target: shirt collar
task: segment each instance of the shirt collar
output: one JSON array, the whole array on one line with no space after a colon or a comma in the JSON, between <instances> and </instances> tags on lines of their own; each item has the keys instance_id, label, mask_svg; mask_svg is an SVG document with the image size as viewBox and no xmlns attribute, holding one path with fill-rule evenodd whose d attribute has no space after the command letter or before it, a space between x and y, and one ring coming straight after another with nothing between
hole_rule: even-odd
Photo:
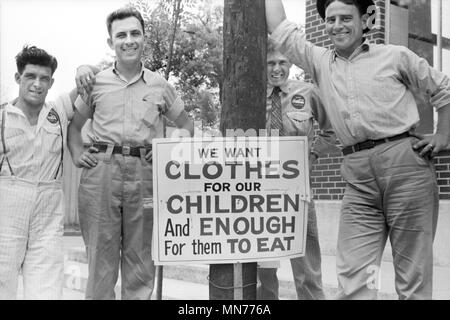
<instances>
[{"instance_id":1,"label":"shirt collar","mask_svg":"<svg viewBox=\"0 0 450 320\"><path fill-rule=\"evenodd\" d=\"M15 99L8 103L5 107L6 112L10 114L15 114L21 117L26 119L26 116L21 109L15 106L16 101L17 102L18 98L15 98ZM39 114L37 126L37 129L41 127L44 120L45 119L47 118L48 114L52 108L52 105L46 102L44 102L44 104Z\"/></svg>"},{"instance_id":2,"label":"shirt collar","mask_svg":"<svg viewBox=\"0 0 450 320\"><path fill-rule=\"evenodd\" d=\"M145 83L148 84L151 80L151 79L154 75L155 74L151 71L145 68L143 68L142 71L142 77Z\"/></svg>"},{"instance_id":3,"label":"shirt collar","mask_svg":"<svg viewBox=\"0 0 450 320\"><path fill-rule=\"evenodd\" d=\"M290 89L290 82L288 78L287 80L281 87L280 85L280 90L284 93L289 93ZM267 97L269 97L271 96L273 92L274 86L267 84Z\"/></svg>"},{"instance_id":4,"label":"shirt collar","mask_svg":"<svg viewBox=\"0 0 450 320\"><path fill-rule=\"evenodd\" d=\"M141 69L137 76L132 79L133 80L129 82L130 84L136 82L138 79L143 78L146 83L147 81L145 78L145 73L146 69L141 61ZM112 68L113 73L125 81L126 81L121 75L117 69L116 67L117 61L115 61Z\"/></svg>"},{"instance_id":5,"label":"shirt collar","mask_svg":"<svg viewBox=\"0 0 450 320\"><path fill-rule=\"evenodd\" d=\"M363 52L365 52L369 51L370 47L370 43L367 38L363 37L363 43L355 49L355 50L347 60L350 61ZM336 49L333 49L332 56L332 61L335 62L337 58L338 57L342 57L337 53Z\"/></svg>"},{"instance_id":6,"label":"shirt collar","mask_svg":"<svg viewBox=\"0 0 450 320\"><path fill-rule=\"evenodd\" d=\"M15 98L15 99L11 101L5 106L5 110L9 113L13 113L21 116L26 117L22 110L14 105L18 102L18 98ZM40 115L44 113L45 114L46 114L50 111L51 107L49 104L45 102L39 114Z\"/></svg>"}]
</instances>

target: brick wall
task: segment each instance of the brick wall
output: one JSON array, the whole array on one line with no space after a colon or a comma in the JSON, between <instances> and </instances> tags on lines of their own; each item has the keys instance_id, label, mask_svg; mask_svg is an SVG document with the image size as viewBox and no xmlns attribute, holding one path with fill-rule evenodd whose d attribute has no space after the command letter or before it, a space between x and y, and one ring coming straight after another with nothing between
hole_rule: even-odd
<instances>
[{"instance_id":1,"label":"brick wall","mask_svg":"<svg viewBox=\"0 0 450 320\"><path fill-rule=\"evenodd\" d=\"M450 151L446 151L435 160L436 170L438 181L439 188L440 192L440 199L450 200Z\"/></svg>"},{"instance_id":2,"label":"brick wall","mask_svg":"<svg viewBox=\"0 0 450 320\"><path fill-rule=\"evenodd\" d=\"M315 199L320 200L341 200L345 189L345 184L340 174L340 165L343 158L341 154L330 154L319 159L317 164L313 166L313 170L311 174L311 181ZM308 40L320 46L330 48L332 45L327 34L325 32L325 26L323 21L318 14L316 10L316 0L306 0L306 20L305 28ZM450 151L447 151L435 159L436 171L440 193L440 199L445 199L450 200ZM380 27L371 31L367 38L372 42L382 44L385 40L385 1L377 0L375 4L379 7Z\"/></svg>"}]
</instances>

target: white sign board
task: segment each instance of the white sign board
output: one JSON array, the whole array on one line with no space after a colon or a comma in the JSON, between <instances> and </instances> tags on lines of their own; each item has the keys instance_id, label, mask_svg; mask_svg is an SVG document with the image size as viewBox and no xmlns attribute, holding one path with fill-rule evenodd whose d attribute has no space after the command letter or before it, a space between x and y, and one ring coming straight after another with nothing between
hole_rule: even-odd
<instances>
[{"instance_id":1,"label":"white sign board","mask_svg":"<svg viewBox=\"0 0 450 320\"><path fill-rule=\"evenodd\" d=\"M156 265L196 263L214 264L219 263L240 263L299 257L304 255L307 223L307 204L310 200L308 161L308 145L306 137L245 137L240 138L199 138L178 140L168 139L153 139L154 219L153 244L153 258Z\"/></svg>"}]
</instances>

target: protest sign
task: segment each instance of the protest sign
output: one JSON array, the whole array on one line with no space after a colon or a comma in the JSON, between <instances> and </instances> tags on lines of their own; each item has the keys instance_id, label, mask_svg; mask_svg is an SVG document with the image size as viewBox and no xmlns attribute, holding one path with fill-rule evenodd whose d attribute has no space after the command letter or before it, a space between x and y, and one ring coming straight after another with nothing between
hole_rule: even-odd
<instances>
[{"instance_id":1,"label":"protest sign","mask_svg":"<svg viewBox=\"0 0 450 320\"><path fill-rule=\"evenodd\" d=\"M154 139L153 144L154 210L153 257L156 264L204 263L208 264L265 261L283 258L292 258L304 255L307 218L307 203L310 199L308 160L308 146L306 137L243 137L235 138L185 139L181 140L165 139Z\"/></svg>"}]
</instances>

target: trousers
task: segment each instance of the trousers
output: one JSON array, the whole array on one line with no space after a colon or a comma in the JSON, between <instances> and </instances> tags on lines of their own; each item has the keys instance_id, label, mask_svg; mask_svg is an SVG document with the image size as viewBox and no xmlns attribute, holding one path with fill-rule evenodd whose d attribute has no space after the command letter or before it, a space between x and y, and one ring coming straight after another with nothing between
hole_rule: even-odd
<instances>
[{"instance_id":1,"label":"trousers","mask_svg":"<svg viewBox=\"0 0 450 320\"><path fill-rule=\"evenodd\" d=\"M88 256L88 278L86 292L86 299L115 299L115 293L114 289L117 281L120 267L121 279L121 298L125 300L131 299L150 300L154 285L155 268L151 254L153 219L152 192L152 166L138 157L124 156L120 154L97 153L98 163L96 167L89 169L83 169L80 180L79 195L79 213L80 225Z\"/></svg>"},{"instance_id":2,"label":"trousers","mask_svg":"<svg viewBox=\"0 0 450 320\"><path fill-rule=\"evenodd\" d=\"M63 197L61 181L35 182L3 175L0 180L0 299L17 299L17 292L19 275L21 271L23 276L24 299L29 300L56 300L61 299L64 278L63 235Z\"/></svg>"},{"instance_id":3,"label":"trousers","mask_svg":"<svg viewBox=\"0 0 450 320\"><path fill-rule=\"evenodd\" d=\"M389 239L391 244L395 274L395 286L399 299L432 299L433 243L438 215L438 190L433 162L420 157L411 147L418 139L410 137L401 140L385 143L370 149L354 153L345 157L341 167L342 176L347 183L342 205L338 236L336 264L338 279L338 299L376 299L378 290L378 274L386 241Z\"/></svg>"},{"instance_id":4,"label":"trousers","mask_svg":"<svg viewBox=\"0 0 450 320\"><path fill-rule=\"evenodd\" d=\"M308 217L305 256L296 258L290 260L292 269L297 296L301 300L321 300L325 299L322 285L321 256L318 233L316 213L313 200L308 204ZM277 268L258 268L258 277L260 284L257 289L257 298L263 300L277 300L279 297L279 283L277 275Z\"/></svg>"}]
</instances>

